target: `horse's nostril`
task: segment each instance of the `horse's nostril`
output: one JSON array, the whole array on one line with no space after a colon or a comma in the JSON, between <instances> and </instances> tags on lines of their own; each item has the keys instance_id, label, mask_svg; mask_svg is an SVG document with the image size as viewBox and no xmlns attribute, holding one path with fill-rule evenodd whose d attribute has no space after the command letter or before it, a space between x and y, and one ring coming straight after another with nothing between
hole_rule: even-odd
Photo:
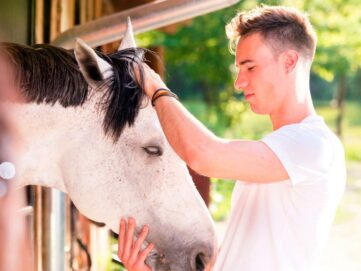
<instances>
[{"instance_id":1,"label":"horse's nostril","mask_svg":"<svg viewBox=\"0 0 361 271\"><path fill-rule=\"evenodd\" d=\"M212 260L214 256L214 249L215 249L213 245L209 243L199 243L193 245L193 249L189 256L190 270L193 271L203 271L209 267L213 264Z\"/></svg>"},{"instance_id":2,"label":"horse's nostril","mask_svg":"<svg viewBox=\"0 0 361 271\"><path fill-rule=\"evenodd\" d=\"M205 257L203 253L198 253L200 254L197 254L195 259L196 265L195 263L196 269L196 271L204 271L205 267Z\"/></svg>"}]
</instances>

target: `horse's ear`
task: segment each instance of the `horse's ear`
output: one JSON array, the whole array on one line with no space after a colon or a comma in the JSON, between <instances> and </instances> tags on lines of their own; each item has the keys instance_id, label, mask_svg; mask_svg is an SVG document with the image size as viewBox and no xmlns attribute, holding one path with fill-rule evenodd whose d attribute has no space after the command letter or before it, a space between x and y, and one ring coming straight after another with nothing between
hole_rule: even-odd
<instances>
[{"instance_id":1,"label":"horse's ear","mask_svg":"<svg viewBox=\"0 0 361 271\"><path fill-rule=\"evenodd\" d=\"M136 44L134 37L133 29L130 18L129 16L127 19L127 26L125 34L120 45L118 49L118 51L125 49L131 48L135 48L137 47Z\"/></svg>"},{"instance_id":2,"label":"horse's ear","mask_svg":"<svg viewBox=\"0 0 361 271\"><path fill-rule=\"evenodd\" d=\"M80 39L77 39L76 41L74 53L79 66L80 70L88 84L93 88L97 87L106 79L113 75L113 71L111 65L107 62L98 56L95 51L84 42Z\"/></svg>"}]
</instances>

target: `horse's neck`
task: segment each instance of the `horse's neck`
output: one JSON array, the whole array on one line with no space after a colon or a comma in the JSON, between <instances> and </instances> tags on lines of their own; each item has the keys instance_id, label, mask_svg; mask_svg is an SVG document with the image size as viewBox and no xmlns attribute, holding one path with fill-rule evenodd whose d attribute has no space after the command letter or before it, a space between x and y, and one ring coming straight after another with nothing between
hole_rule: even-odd
<instances>
[{"instance_id":1,"label":"horse's neck","mask_svg":"<svg viewBox=\"0 0 361 271\"><path fill-rule=\"evenodd\" d=\"M42 185L59 189L65 192L65 188L62 176L61 166L64 153L70 148L76 139L72 136L79 127L82 119L86 117L85 111L80 107L72 107L64 108L57 104L53 106L42 104L38 105L34 104L7 104L10 122L14 126L13 129L17 138L16 154L16 158L15 162L17 170L17 183L21 186L31 184L35 184Z\"/></svg>"}]
</instances>

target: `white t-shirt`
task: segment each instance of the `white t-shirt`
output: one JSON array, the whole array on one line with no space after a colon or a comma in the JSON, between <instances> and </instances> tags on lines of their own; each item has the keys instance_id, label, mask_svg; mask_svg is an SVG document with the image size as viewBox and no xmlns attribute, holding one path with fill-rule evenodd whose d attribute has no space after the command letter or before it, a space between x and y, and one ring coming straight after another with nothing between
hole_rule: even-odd
<instances>
[{"instance_id":1,"label":"white t-shirt","mask_svg":"<svg viewBox=\"0 0 361 271\"><path fill-rule=\"evenodd\" d=\"M262 140L277 156L285 168L290 178L284 181L265 184L256 184L237 181L232 196L232 204L229 224L214 269L216 271L306 271L315 270L319 252L326 240L333 220L338 203L345 189L346 173L344 151L341 142L326 125L320 116L309 116L300 123L287 125L271 133Z\"/></svg>"}]
</instances>

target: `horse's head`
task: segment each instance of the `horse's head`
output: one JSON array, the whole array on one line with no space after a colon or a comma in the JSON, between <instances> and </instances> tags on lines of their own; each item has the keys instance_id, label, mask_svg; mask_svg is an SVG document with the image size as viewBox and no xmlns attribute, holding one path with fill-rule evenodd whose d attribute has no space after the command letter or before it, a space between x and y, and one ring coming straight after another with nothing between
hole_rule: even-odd
<instances>
[{"instance_id":1,"label":"horse's head","mask_svg":"<svg viewBox=\"0 0 361 271\"><path fill-rule=\"evenodd\" d=\"M113 231L117 232L120 217L134 216L140 226L146 223L150 228L150 234L147 241L155 243L155 250L146 262L156 270L203 270L203 266L211 261L217 248L213 225L209 213L196 190L185 165L168 144L155 112L136 81L133 68L140 64L140 49L128 49L129 45L134 45L131 35L127 34L120 47L121 51L107 58L97 53L80 40L76 44L75 55L81 71L89 86L89 99L83 106L85 111L79 114L83 124L78 131L73 146L62 159L63 173L66 190L79 209L93 220L106 223Z\"/></svg>"},{"instance_id":2,"label":"horse's head","mask_svg":"<svg viewBox=\"0 0 361 271\"><path fill-rule=\"evenodd\" d=\"M66 50L46 45L40 45L31 47L14 44L0 44L0 61L6 59L6 64L12 73L8 79L0 72L0 82L8 82L17 87L21 96L21 102L4 104L18 136L22 140L16 165L20 185L37 184L58 188L67 193L81 212L93 220L107 224L113 231L117 232L120 218L132 216L137 220L138 225L147 224L151 228L147 242L155 243L155 249L146 262L155 270L202 270L215 254L216 242L213 224L206 208L195 188L185 165L170 147L163 133L155 112L142 90L142 83L138 83L134 75L134 67L140 67L142 50L128 47L134 45L132 37L128 32L119 52L108 56L95 51L79 40L76 45L75 54Z\"/></svg>"}]
</instances>

